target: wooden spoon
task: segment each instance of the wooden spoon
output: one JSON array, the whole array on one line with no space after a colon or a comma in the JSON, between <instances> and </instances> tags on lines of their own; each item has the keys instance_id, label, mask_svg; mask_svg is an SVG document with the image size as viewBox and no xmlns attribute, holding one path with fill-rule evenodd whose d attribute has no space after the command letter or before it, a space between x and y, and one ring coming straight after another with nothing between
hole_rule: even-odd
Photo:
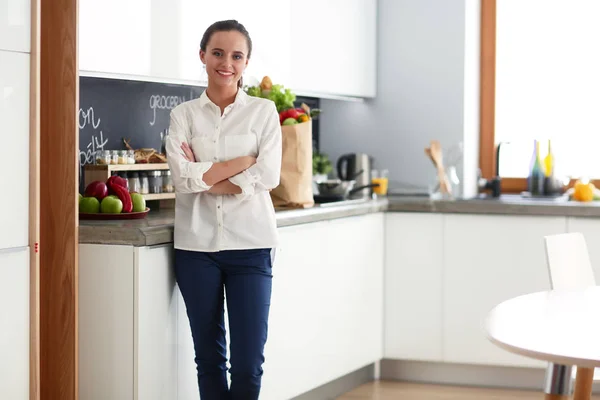
<instances>
[{"instance_id":1,"label":"wooden spoon","mask_svg":"<svg viewBox=\"0 0 600 400\"><path fill-rule=\"evenodd\" d=\"M452 188L448 177L446 173L445 168L443 164L443 155L441 145L439 141L433 140L430 145L430 148L425 149L426 154L430 157L435 166L437 170L440 187L441 192L452 195Z\"/></svg>"}]
</instances>

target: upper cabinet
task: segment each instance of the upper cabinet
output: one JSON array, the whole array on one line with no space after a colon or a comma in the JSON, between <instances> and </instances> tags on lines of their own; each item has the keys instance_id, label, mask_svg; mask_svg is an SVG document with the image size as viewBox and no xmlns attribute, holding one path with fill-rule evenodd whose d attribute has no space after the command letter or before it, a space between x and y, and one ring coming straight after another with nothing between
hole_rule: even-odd
<instances>
[{"instance_id":1,"label":"upper cabinet","mask_svg":"<svg viewBox=\"0 0 600 400\"><path fill-rule=\"evenodd\" d=\"M21 52L30 52L30 35L31 9L29 0L0 0L0 50L16 51Z\"/></svg>"},{"instance_id":2,"label":"upper cabinet","mask_svg":"<svg viewBox=\"0 0 600 400\"><path fill-rule=\"evenodd\" d=\"M290 87L290 68L292 48L291 43L290 20L292 3L288 0L234 0L226 2L210 2L194 0L184 0L187 15L196 15L185 24L196 29L193 33L188 29L184 40L191 42L186 47L195 46L195 51L190 55L186 55L186 64L193 69L202 68L198 56L199 44L205 30L213 23L217 21L234 19L241 23L248 30L252 43L252 50L248 66L244 74L245 84L258 84L266 74L276 83L280 83Z\"/></svg>"},{"instance_id":3,"label":"upper cabinet","mask_svg":"<svg viewBox=\"0 0 600 400\"><path fill-rule=\"evenodd\" d=\"M377 57L376 30L377 0L305 0L293 2L291 24L292 37L290 44L292 48L292 78L290 84L295 90L334 95L365 97L374 97L376 93L376 61Z\"/></svg>"},{"instance_id":4,"label":"upper cabinet","mask_svg":"<svg viewBox=\"0 0 600 400\"><path fill-rule=\"evenodd\" d=\"M79 69L83 71L148 76L152 75L152 24L153 20L151 2L144 0L105 0L100 2L92 0L80 0L79 5ZM154 37L155 47L160 43Z\"/></svg>"},{"instance_id":5,"label":"upper cabinet","mask_svg":"<svg viewBox=\"0 0 600 400\"><path fill-rule=\"evenodd\" d=\"M0 234L0 249L28 246L29 222L29 106L30 58L29 54L0 50L0 121L2 121L3 136L2 145L6 150L0 161L0 170L7 172L3 174L3 186L10 189L10 195L0 196L1 223Z\"/></svg>"},{"instance_id":6,"label":"upper cabinet","mask_svg":"<svg viewBox=\"0 0 600 400\"><path fill-rule=\"evenodd\" d=\"M204 32L214 21L236 19L247 28L253 43L251 58L244 76L245 84L257 84L266 74L274 81L302 94L342 96L371 97L375 95L376 69L376 0L342 0L293 2L289 0L234 0L219 3L206 0L151 0L107 1L80 0L79 31L79 66L83 74L114 74L138 76L142 79L188 82L206 86L207 77L199 58L199 45Z\"/></svg>"}]
</instances>

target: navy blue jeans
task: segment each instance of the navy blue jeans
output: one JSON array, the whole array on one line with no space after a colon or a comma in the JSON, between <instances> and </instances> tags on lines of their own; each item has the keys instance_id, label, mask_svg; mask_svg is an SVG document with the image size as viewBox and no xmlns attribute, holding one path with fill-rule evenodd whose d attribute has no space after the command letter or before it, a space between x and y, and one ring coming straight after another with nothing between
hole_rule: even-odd
<instances>
[{"instance_id":1,"label":"navy blue jeans","mask_svg":"<svg viewBox=\"0 0 600 400\"><path fill-rule=\"evenodd\" d=\"M196 252L175 249L175 276L186 306L195 348L195 361L197 366L200 395L202 400L258 400L263 372L264 355L263 351L266 342L272 283L272 270L270 249L235 250L216 252ZM227 299L230 339L231 388L227 385L226 346L224 315L224 296L226 292Z\"/></svg>"}]
</instances>

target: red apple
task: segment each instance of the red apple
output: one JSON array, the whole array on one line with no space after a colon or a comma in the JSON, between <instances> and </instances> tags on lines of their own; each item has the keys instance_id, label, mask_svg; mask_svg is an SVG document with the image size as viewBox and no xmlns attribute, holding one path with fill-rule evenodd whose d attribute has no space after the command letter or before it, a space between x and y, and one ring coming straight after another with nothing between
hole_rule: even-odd
<instances>
[{"instance_id":1,"label":"red apple","mask_svg":"<svg viewBox=\"0 0 600 400\"><path fill-rule=\"evenodd\" d=\"M107 186L104 182L100 181L94 181L87 185L84 193L85 197L94 197L100 201L102 201L108 194L108 190Z\"/></svg>"}]
</instances>

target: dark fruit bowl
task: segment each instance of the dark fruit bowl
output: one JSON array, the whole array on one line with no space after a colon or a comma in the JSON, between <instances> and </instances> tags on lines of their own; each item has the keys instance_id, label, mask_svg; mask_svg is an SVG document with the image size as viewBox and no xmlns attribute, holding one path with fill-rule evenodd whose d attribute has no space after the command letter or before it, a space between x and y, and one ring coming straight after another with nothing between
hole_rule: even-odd
<instances>
[{"instance_id":1,"label":"dark fruit bowl","mask_svg":"<svg viewBox=\"0 0 600 400\"><path fill-rule=\"evenodd\" d=\"M117 214L103 213L79 213L79 219L82 220L124 220L141 219L145 218L150 210L151 209L147 207L145 211L140 212L122 213Z\"/></svg>"}]
</instances>

